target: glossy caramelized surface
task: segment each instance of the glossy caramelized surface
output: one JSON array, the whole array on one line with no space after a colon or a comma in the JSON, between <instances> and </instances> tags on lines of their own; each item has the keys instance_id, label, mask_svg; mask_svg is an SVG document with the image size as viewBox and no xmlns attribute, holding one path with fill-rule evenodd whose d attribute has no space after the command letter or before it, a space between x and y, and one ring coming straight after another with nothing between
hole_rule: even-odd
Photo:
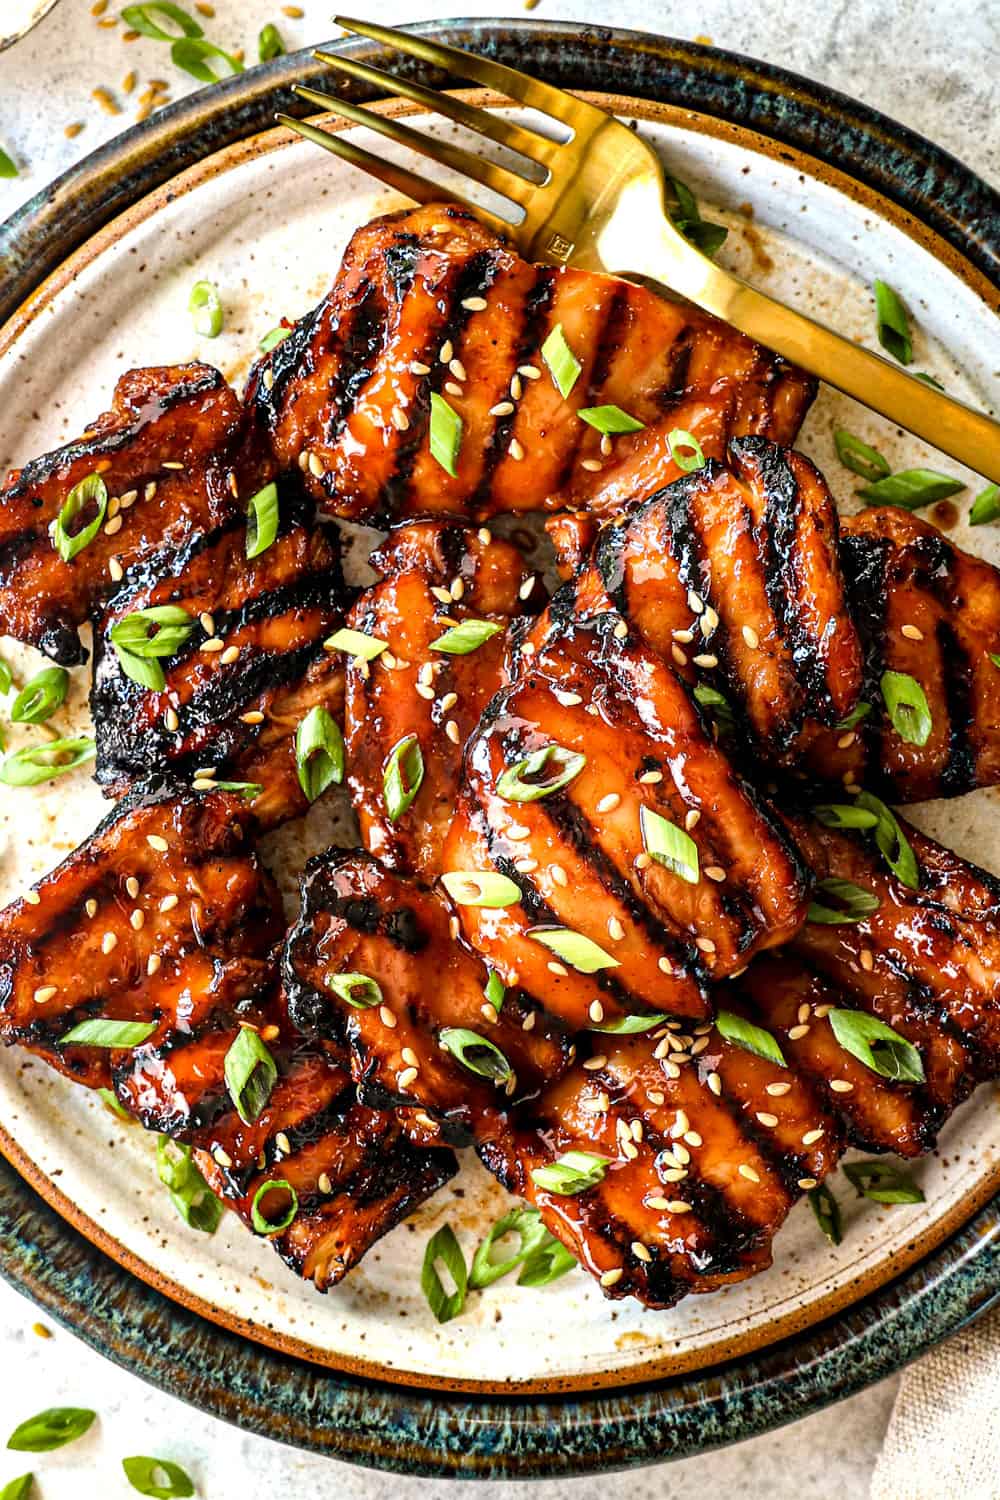
<instances>
[{"instance_id":1,"label":"glossy caramelized surface","mask_svg":"<svg viewBox=\"0 0 1000 1500\"><path fill-rule=\"evenodd\" d=\"M482 518L500 512L583 506L608 515L677 474L667 436L675 427L694 433L707 453L720 458L730 435L758 431L784 443L792 442L815 392L815 381L718 321L616 278L528 264L468 213L452 205L433 205L377 219L354 234L331 292L252 372L247 395L256 423L283 467L301 464L315 496L334 515L376 523L426 513ZM447 400L463 424L454 478L430 456L428 437L431 392ZM582 369L565 399L555 387L540 350L559 324ZM602 446L601 434L577 418L578 408L618 405L645 427Z\"/></svg>"}]
</instances>

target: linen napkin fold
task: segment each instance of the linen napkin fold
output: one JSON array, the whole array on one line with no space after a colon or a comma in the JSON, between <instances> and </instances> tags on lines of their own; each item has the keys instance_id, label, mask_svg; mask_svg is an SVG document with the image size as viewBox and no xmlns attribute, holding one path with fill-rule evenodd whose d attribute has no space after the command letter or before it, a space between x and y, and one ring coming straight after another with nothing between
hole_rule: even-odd
<instances>
[{"instance_id":1,"label":"linen napkin fold","mask_svg":"<svg viewBox=\"0 0 1000 1500\"><path fill-rule=\"evenodd\" d=\"M889 1424L885 1441L872 1478L870 1500L997 1500L1000 1495L1000 1310L995 1310L956 1334L905 1371Z\"/></svg>"}]
</instances>

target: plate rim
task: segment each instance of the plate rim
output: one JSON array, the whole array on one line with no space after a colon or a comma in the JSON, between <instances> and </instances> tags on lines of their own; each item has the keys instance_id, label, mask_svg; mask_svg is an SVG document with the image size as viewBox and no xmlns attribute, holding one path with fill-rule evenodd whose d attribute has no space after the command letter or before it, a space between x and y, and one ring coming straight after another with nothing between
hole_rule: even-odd
<instances>
[{"instance_id":1,"label":"plate rim","mask_svg":"<svg viewBox=\"0 0 1000 1500\"><path fill-rule=\"evenodd\" d=\"M692 1453L793 1419L896 1368L993 1299L982 1264L992 1258L1000 1231L995 1200L945 1245L907 1275L807 1332L721 1367L640 1389L632 1378L615 1396L560 1398L558 1412L571 1414L571 1444L559 1418L563 1447L554 1455L537 1423L554 1421L553 1404L530 1394L453 1400L447 1431L434 1421L432 1446L417 1441L422 1406L440 1408L442 1391L342 1375L225 1333L260 1368L251 1384L267 1386L272 1398L261 1427L259 1406L226 1411L234 1353L202 1370L208 1385L195 1404L269 1435L381 1467L422 1474L583 1473ZM530 45L534 70L562 84L641 98L668 91L671 105L726 119L737 128L809 156L848 178L889 199L917 239L931 231L974 268L976 289L1000 305L1000 197L948 154L844 96L776 69L716 49L635 33L568 23L484 20L428 23L408 29L517 61ZM67 255L122 212L199 160L262 130L288 81L321 70L301 52L187 98L94 153L0 226L0 260L13 266L0 300L0 317L34 301ZM59 1301L57 1266L40 1276L8 1242L11 1215L46 1213L67 1232L67 1224L4 1166L0 1179L0 1273L38 1300L56 1299L48 1310L110 1356L183 1397L198 1367L188 1365L179 1383L175 1362L144 1369L139 1349L113 1340L107 1318L86 1330L79 1325L92 1293L88 1276L75 1286L76 1301ZM314 1424L289 1436L290 1413L275 1397L265 1365L276 1360L337 1390L336 1430L351 1451L330 1448L330 1433ZM91 1245L93 1264L119 1283L122 1312L153 1317L152 1298L194 1322L218 1356L221 1330L140 1283ZM838 1354L866 1350L849 1388L844 1374L830 1390ZM352 1410L352 1397L379 1391L385 1396L377 1412ZM369 56L380 49L352 41L333 44L337 50ZM884 182L886 163L900 154L908 159L907 173L896 160ZM469 1412L474 1412L475 1458L469 1450ZM877 1333L887 1319L897 1327L892 1340ZM865 1309L875 1324L854 1325Z\"/></svg>"}]
</instances>

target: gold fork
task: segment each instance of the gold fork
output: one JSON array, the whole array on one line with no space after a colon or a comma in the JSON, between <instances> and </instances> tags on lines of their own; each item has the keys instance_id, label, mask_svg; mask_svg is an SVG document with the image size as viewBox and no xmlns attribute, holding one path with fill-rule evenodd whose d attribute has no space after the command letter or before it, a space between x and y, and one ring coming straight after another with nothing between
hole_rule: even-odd
<instances>
[{"instance_id":1,"label":"gold fork","mask_svg":"<svg viewBox=\"0 0 1000 1500\"><path fill-rule=\"evenodd\" d=\"M503 167L455 144L430 137L399 121L307 87L295 86L296 94L352 124L369 128L484 186L504 199L509 218L311 124L279 113L281 123L422 204L454 198L512 240L526 259L655 280L995 482L1000 482L1000 424L905 373L902 369L761 292L713 263L678 232L665 209L663 168L655 152L632 131L599 108L525 74L471 53L367 22L337 16L339 26L493 90L554 119L568 131L568 139L558 142L495 114L350 58L320 50L314 56L340 73L445 116L518 155L517 163Z\"/></svg>"}]
</instances>

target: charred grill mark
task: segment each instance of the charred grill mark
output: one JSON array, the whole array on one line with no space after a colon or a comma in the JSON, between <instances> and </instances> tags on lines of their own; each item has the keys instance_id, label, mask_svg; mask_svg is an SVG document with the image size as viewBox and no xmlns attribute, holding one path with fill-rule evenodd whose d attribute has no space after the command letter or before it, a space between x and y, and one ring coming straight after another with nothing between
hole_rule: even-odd
<instances>
[{"instance_id":1,"label":"charred grill mark","mask_svg":"<svg viewBox=\"0 0 1000 1500\"><path fill-rule=\"evenodd\" d=\"M972 735L976 725L976 712L973 694L973 666L962 646L957 633L948 618L940 618L936 626L936 638L940 656L949 723L949 741L948 760L940 775L942 795L951 796L971 790L977 785L976 767L977 757Z\"/></svg>"},{"instance_id":2,"label":"charred grill mark","mask_svg":"<svg viewBox=\"0 0 1000 1500\"><path fill-rule=\"evenodd\" d=\"M863 643L865 660L863 698L871 705L871 713L857 725L855 731L864 744L866 763L880 764L883 757L882 741L891 731L885 712L880 683L883 668L889 589L888 571L889 545L847 535L841 538L841 553L851 614Z\"/></svg>"},{"instance_id":3,"label":"charred grill mark","mask_svg":"<svg viewBox=\"0 0 1000 1500\"><path fill-rule=\"evenodd\" d=\"M661 390L658 397L661 408L666 412L675 404L684 399L687 391L689 370L695 339L695 329L689 325L683 329L675 340L670 350L670 369L667 383Z\"/></svg>"},{"instance_id":4,"label":"charred grill mark","mask_svg":"<svg viewBox=\"0 0 1000 1500\"><path fill-rule=\"evenodd\" d=\"M313 372L315 365L314 343L322 319L323 307L321 303L298 320L288 334L270 353L258 370L269 370L272 377L270 386L261 379L256 382L253 393L253 403L256 411L264 420L269 432L273 433L279 419L291 386L300 378Z\"/></svg>"}]
</instances>

